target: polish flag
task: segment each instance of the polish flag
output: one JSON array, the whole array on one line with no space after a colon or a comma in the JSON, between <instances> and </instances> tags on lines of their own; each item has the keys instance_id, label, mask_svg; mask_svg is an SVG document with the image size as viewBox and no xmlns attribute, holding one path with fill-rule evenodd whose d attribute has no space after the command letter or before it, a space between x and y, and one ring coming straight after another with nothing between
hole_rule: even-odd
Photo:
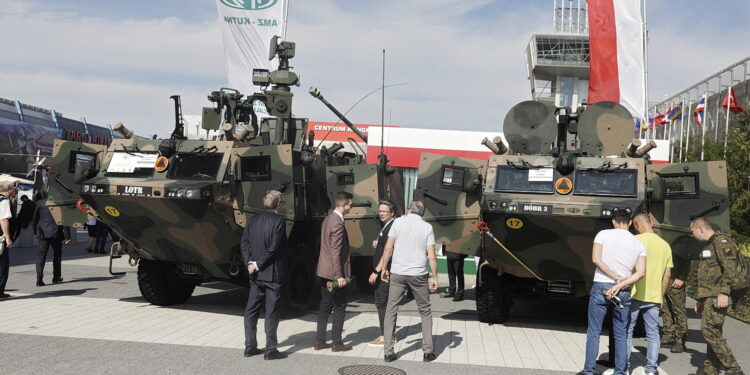
<instances>
[{"instance_id":1,"label":"polish flag","mask_svg":"<svg viewBox=\"0 0 750 375\"><path fill-rule=\"evenodd\" d=\"M590 52L589 102L611 101L620 103L630 111L633 116L641 117L645 109L644 84L644 52L641 1L635 0L588 0Z\"/></svg>"}]
</instances>

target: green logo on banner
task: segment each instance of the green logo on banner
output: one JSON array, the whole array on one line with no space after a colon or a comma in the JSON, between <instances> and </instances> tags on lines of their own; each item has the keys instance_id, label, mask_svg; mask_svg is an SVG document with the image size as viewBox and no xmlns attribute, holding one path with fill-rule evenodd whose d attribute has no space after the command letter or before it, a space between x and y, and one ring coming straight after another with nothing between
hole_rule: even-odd
<instances>
[{"instance_id":1,"label":"green logo on banner","mask_svg":"<svg viewBox=\"0 0 750 375\"><path fill-rule=\"evenodd\" d=\"M222 4L229 7L237 9L252 10L260 10L267 9L272 7L276 4L278 0L220 0Z\"/></svg>"}]
</instances>

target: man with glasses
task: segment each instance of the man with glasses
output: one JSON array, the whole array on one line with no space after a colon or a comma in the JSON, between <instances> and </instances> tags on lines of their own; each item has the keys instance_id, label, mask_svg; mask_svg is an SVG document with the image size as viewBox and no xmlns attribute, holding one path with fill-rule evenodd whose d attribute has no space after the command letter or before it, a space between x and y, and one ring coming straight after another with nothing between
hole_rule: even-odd
<instances>
[{"instance_id":1,"label":"man with glasses","mask_svg":"<svg viewBox=\"0 0 750 375\"><path fill-rule=\"evenodd\" d=\"M383 270L390 270L391 261L387 265L382 263L383 254L391 227L395 218L394 204L388 200L383 200L379 202L378 215L383 226L379 234L377 239L373 241L373 246L376 250L373 256L373 265L374 269L369 278L369 283L375 286L375 303L378 313L380 329L380 336L368 344L372 346L384 346L384 319L389 293L389 284L381 280L380 277Z\"/></svg>"},{"instance_id":2,"label":"man with glasses","mask_svg":"<svg viewBox=\"0 0 750 375\"><path fill-rule=\"evenodd\" d=\"M241 244L242 255L250 277L250 291L244 319L245 331L245 346L244 357L250 357L264 352L257 347L257 322L264 299L266 313L265 322L266 344L264 359L269 360L283 359L288 356L277 350L277 330L279 322L279 304L281 295L282 283L286 279L288 250L286 232L286 224L282 213L284 209L284 202L279 191L272 190L267 192L263 199L264 211L251 217L244 228Z\"/></svg>"}]
</instances>

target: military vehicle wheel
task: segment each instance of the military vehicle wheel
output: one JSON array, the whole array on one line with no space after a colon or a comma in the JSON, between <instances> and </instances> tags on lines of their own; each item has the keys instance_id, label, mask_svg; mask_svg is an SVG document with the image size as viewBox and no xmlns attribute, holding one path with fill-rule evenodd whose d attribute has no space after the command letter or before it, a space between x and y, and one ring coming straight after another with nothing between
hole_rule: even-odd
<instances>
[{"instance_id":1,"label":"military vehicle wheel","mask_svg":"<svg viewBox=\"0 0 750 375\"><path fill-rule=\"evenodd\" d=\"M141 259L138 266L138 283L141 293L145 300L154 305L165 306L180 304L185 302L192 294L196 285L195 281L183 278L178 275L175 264Z\"/></svg>"},{"instance_id":2,"label":"military vehicle wheel","mask_svg":"<svg viewBox=\"0 0 750 375\"><path fill-rule=\"evenodd\" d=\"M369 295L374 295L374 286L369 284L369 278L373 270L372 261L372 256L358 256L352 258L352 273L358 288L361 293Z\"/></svg>"},{"instance_id":3,"label":"military vehicle wheel","mask_svg":"<svg viewBox=\"0 0 750 375\"><path fill-rule=\"evenodd\" d=\"M497 275L497 269L486 265L480 267L477 276L476 299L477 312L480 322L491 323L504 323L508 318L512 302L508 290L507 285L503 285L503 279L508 279Z\"/></svg>"},{"instance_id":4,"label":"military vehicle wheel","mask_svg":"<svg viewBox=\"0 0 750 375\"><path fill-rule=\"evenodd\" d=\"M282 300L284 310L293 314L301 314L309 311L312 307L319 299L319 285L315 273L315 263L309 254L311 252L307 249L294 251L289 264L287 280L283 287Z\"/></svg>"}]
</instances>

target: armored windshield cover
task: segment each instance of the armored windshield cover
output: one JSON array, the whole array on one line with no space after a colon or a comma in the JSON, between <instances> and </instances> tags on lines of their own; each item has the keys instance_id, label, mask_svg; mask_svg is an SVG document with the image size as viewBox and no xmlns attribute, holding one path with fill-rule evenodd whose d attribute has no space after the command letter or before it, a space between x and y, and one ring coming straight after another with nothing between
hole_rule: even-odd
<instances>
[{"instance_id":1,"label":"armored windshield cover","mask_svg":"<svg viewBox=\"0 0 750 375\"><path fill-rule=\"evenodd\" d=\"M502 192L546 193L553 194L554 188L552 178L552 168L547 167L535 169L525 169L515 168L511 166L497 166L495 191ZM549 178L544 177L549 173Z\"/></svg>"},{"instance_id":2,"label":"armored windshield cover","mask_svg":"<svg viewBox=\"0 0 750 375\"><path fill-rule=\"evenodd\" d=\"M631 169L611 171L606 172L594 170L577 170L575 176L575 185L574 194L579 195L623 196L626 197L635 197L637 194L637 170Z\"/></svg>"}]
</instances>

